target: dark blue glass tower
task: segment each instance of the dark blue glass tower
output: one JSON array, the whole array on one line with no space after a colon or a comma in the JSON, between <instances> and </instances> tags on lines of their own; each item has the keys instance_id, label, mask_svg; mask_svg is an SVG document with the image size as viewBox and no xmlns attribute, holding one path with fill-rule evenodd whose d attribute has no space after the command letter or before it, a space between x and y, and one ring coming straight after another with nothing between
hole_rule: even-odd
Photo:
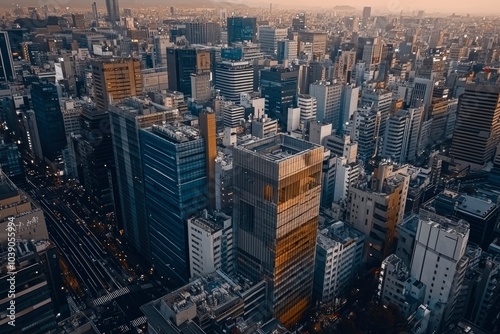
<instances>
[{"instance_id":1,"label":"dark blue glass tower","mask_svg":"<svg viewBox=\"0 0 500 334\"><path fill-rule=\"evenodd\" d=\"M50 160L54 160L66 146L66 140L63 116L60 109L59 99L57 89L55 85L47 82L33 82L31 92L33 107L35 114L43 156Z\"/></svg>"},{"instance_id":2,"label":"dark blue glass tower","mask_svg":"<svg viewBox=\"0 0 500 334\"><path fill-rule=\"evenodd\" d=\"M256 38L257 29L256 18L248 17L228 17L227 20L228 44L231 45L232 43L239 42L250 41L254 43L257 41Z\"/></svg>"},{"instance_id":3,"label":"dark blue glass tower","mask_svg":"<svg viewBox=\"0 0 500 334\"><path fill-rule=\"evenodd\" d=\"M154 268L170 279L174 285L184 284L188 281L189 273L188 247L186 225L186 219L193 214L207 207L208 203L206 195L207 182L205 142L198 130L189 126L168 124L140 130L141 155L142 156L150 248Z\"/></svg>"}]
</instances>

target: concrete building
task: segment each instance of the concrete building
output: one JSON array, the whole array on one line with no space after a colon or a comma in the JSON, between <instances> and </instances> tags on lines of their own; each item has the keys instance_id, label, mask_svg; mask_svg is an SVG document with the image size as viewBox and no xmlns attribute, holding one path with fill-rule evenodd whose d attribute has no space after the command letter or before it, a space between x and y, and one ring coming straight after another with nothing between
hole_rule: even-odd
<instances>
[{"instance_id":1,"label":"concrete building","mask_svg":"<svg viewBox=\"0 0 500 334\"><path fill-rule=\"evenodd\" d=\"M365 255L364 262L380 264L389 254L393 253L395 249L396 227L402 222L404 213L406 199L410 177L407 172L408 166L399 167L387 162L381 162L375 170L369 181L365 180L359 181L357 185L350 187L348 209L349 222L356 228L365 233L366 239Z\"/></svg>"},{"instance_id":2,"label":"concrete building","mask_svg":"<svg viewBox=\"0 0 500 334\"><path fill-rule=\"evenodd\" d=\"M419 221L419 216L416 214L412 214L404 218L403 222L397 226L398 234L397 248L395 255L400 259L401 259L408 269L410 267L413 254L416 236L417 229Z\"/></svg>"},{"instance_id":3,"label":"concrete building","mask_svg":"<svg viewBox=\"0 0 500 334\"><path fill-rule=\"evenodd\" d=\"M223 117L223 123L224 127L227 127L233 129L240 127L245 118L245 108L242 106L234 104L228 104L223 107L222 111Z\"/></svg>"},{"instance_id":4,"label":"concrete building","mask_svg":"<svg viewBox=\"0 0 500 334\"><path fill-rule=\"evenodd\" d=\"M339 127L341 108L341 99L342 85L338 83L332 83L324 81L319 81L311 84L309 87L309 94L317 99L318 107L317 115L316 119L321 122L326 122L332 124L333 129L337 129Z\"/></svg>"},{"instance_id":5,"label":"concrete building","mask_svg":"<svg viewBox=\"0 0 500 334\"><path fill-rule=\"evenodd\" d=\"M243 93L253 93L253 87L254 73L252 64L246 61L236 62L224 61L216 64L215 88L220 91L220 95L226 99L235 103L240 102L240 95Z\"/></svg>"},{"instance_id":6,"label":"concrete building","mask_svg":"<svg viewBox=\"0 0 500 334\"><path fill-rule=\"evenodd\" d=\"M254 318L258 321L268 320L269 316L265 313L266 282L261 280L256 282L240 276L233 278L220 271L216 271L202 276L186 285L158 299L141 306L141 310L147 318L149 330L156 334L165 333L194 333L201 334L214 332L214 329L231 319L233 320L240 317L247 318Z\"/></svg>"},{"instance_id":7,"label":"concrete building","mask_svg":"<svg viewBox=\"0 0 500 334\"><path fill-rule=\"evenodd\" d=\"M80 100L66 99L60 99L60 105L61 111L63 115L64 126L66 138L70 137L72 134L76 136L80 134L80 126L79 119L82 112L82 102L84 102Z\"/></svg>"},{"instance_id":8,"label":"concrete building","mask_svg":"<svg viewBox=\"0 0 500 334\"><path fill-rule=\"evenodd\" d=\"M420 220L417 231L414 251L411 266L411 276L425 284L427 288L425 294L424 303L428 305L431 311L431 316L429 326L429 332L440 332L453 316L456 302L464 277L468 260L464 255L469 237L469 225L463 221L456 222L426 211L421 211Z\"/></svg>"},{"instance_id":9,"label":"concrete building","mask_svg":"<svg viewBox=\"0 0 500 334\"><path fill-rule=\"evenodd\" d=\"M232 221L231 217L221 212L215 212L210 216L207 210L203 210L201 214L190 217L187 221L187 230L189 250L189 259L191 279L220 270L227 274L233 274L234 265L233 244L233 236Z\"/></svg>"},{"instance_id":10,"label":"concrete building","mask_svg":"<svg viewBox=\"0 0 500 334\"><path fill-rule=\"evenodd\" d=\"M380 112L380 135L384 135L383 134L385 130L387 121L390 115L390 111L392 103L392 94L390 91L382 89L375 89L366 87L362 90L360 106L371 106L371 109L376 112Z\"/></svg>"},{"instance_id":11,"label":"concrete building","mask_svg":"<svg viewBox=\"0 0 500 334\"><path fill-rule=\"evenodd\" d=\"M262 25L258 27L259 38L259 42L261 46L261 50L264 54L272 56L276 56L277 52L277 45L279 40L286 39L288 35L288 28L282 28L267 26Z\"/></svg>"},{"instance_id":12,"label":"concrete building","mask_svg":"<svg viewBox=\"0 0 500 334\"><path fill-rule=\"evenodd\" d=\"M321 189L321 173L324 150L321 146L285 135L282 134L234 147L234 208L233 215L236 233L236 241L238 257L237 267L239 272L253 280L266 279L269 285L268 297L273 315L287 327L300 320L311 303L312 294L315 250ZM301 254L298 256L291 256L287 254ZM286 271L289 275L283 276Z\"/></svg>"},{"instance_id":13,"label":"concrete building","mask_svg":"<svg viewBox=\"0 0 500 334\"><path fill-rule=\"evenodd\" d=\"M315 97L308 95L303 94L299 94L298 97L298 106L300 109L300 121L305 123L307 122L311 122L316 120L317 110L317 101Z\"/></svg>"},{"instance_id":14,"label":"concrete building","mask_svg":"<svg viewBox=\"0 0 500 334\"><path fill-rule=\"evenodd\" d=\"M365 162L365 163L377 155L380 132L379 133L381 118L381 113L373 110L374 109L363 107L365 108L359 108L353 115L353 120L351 126L351 140L358 143L358 149L357 158Z\"/></svg>"},{"instance_id":15,"label":"concrete building","mask_svg":"<svg viewBox=\"0 0 500 334\"><path fill-rule=\"evenodd\" d=\"M319 302L326 303L334 302L337 307L340 306L339 299L345 298L348 288L357 274L362 262L363 256L364 241L365 237L363 233L357 230L350 225L341 221L338 221L320 230L317 237L314 283L314 299Z\"/></svg>"},{"instance_id":16,"label":"concrete building","mask_svg":"<svg viewBox=\"0 0 500 334\"><path fill-rule=\"evenodd\" d=\"M223 212L227 214L232 214L233 206L233 165L232 156L230 155L219 152L215 161L215 190L216 210Z\"/></svg>"},{"instance_id":17,"label":"concrete building","mask_svg":"<svg viewBox=\"0 0 500 334\"><path fill-rule=\"evenodd\" d=\"M252 119L251 125L252 129L252 136L254 136L261 139L264 138L276 135L278 132L278 121L274 119L274 120L267 117L267 115L265 115L260 118L256 119Z\"/></svg>"},{"instance_id":18,"label":"concrete building","mask_svg":"<svg viewBox=\"0 0 500 334\"><path fill-rule=\"evenodd\" d=\"M204 73L200 74L192 73L191 76L191 96L194 101L201 103L206 103L211 99L212 95L210 73Z\"/></svg>"},{"instance_id":19,"label":"concrete building","mask_svg":"<svg viewBox=\"0 0 500 334\"><path fill-rule=\"evenodd\" d=\"M407 318L411 315L416 312L418 307L423 303L426 286L421 282L410 276L409 270L403 261L394 254L390 254L382 263L379 278L378 292L377 293L381 301L384 305L393 304L398 307L404 318Z\"/></svg>"}]
</instances>

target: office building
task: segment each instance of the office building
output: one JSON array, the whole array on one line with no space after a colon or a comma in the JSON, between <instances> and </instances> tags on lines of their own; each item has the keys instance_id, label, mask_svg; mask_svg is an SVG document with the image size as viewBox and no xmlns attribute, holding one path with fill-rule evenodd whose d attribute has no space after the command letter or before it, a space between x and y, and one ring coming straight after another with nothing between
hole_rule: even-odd
<instances>
[{"instance_id":1,"label":"office building","mask_svg":"<svg viewBox=\"0 0 500 334\"><path fill-rule=\"evenodd\" d=\"M403 222L397 226L398 234L397 248L395 254L405 264L408 269L411 264L416 236L417 229L419 221L419 215L412 213L404 218Z\"/></svg>"},{"instance_id":2,"label":"office building","mask_svg":"<svg viewBox=\"0 0 500 334\"><path fill-rule=\"evenodd\" d=\"M210 73L203 73L199 74L193 73L191 75L191 98L195 101L199 103L205 103L209 101L212 97L211 82Z\"/></svg>"},{"instance_id":3,"label":"office building","mask_svg":"<svg viewBox=\"0 0 500 334\"><path fill-rule=\"evenodd\" d=\"M483 165L492 159L495 149L499 142L500 138L500 123L496 121L500 118L500 87L496 86L489 86L474 84L470 84L466 86L464 94L460 96L458 104L458 116L450 150L450 156L467 164Z\"/></svg>"},{"instance_id":4,"label":"office building","mask_svg":"<svg viewBox=\"0 0 500 334\"><path fill-rule=\"evenodd\" d=\"M464 256L469 235L469 225L463 221L456 222L426 211L421 211L420 220L417 231L414 251L411 266L411 276L426 285L426 289L423 303L428 305L431 311L430 323L428 331L441 332L450 319L454 316L454 309L466 271L468 258Z\"/></svg>"},{"instance_id":5,"label":"office building","mask_svg":"<svg viewBox=\"0 0 500 334\"><path fill-rule=\"evenodd\" d=\"M352 281L356 276L363 260L364 234L343 221L339 221L329 224L319 231L317 236L314 281L314 300L323 303L330 303L335 302L336 307L340 307L340 300L345 298Z\"/></svg>"},{"instance_id":6,"label":"office building","mask_svg":"<svg viewBox=\"0 0 500 334\"><path fill-rule=\"evenodd\" d=\"M361 166L354 161L350 161L344 156L337 156L335 168L335 176L334 191L333 202L336 203L345 202L348 198L350 188L356 185L359 180L361 170Z\"/></svg>"},{"instance_id":7,"label":"office building","mask_svg":"<svg viewBox=\"0 0 500 334\"><path fill-rule=\"evenodd\" d=\"M149 330L153 333L170 333L174 334L181 333L214 333L217 328L232 320L239 318L247 319L251 318L262 322L268 319L264 305L266 293L266 283L262 281L252 281L240 276L232 277L221 271L216 271L200 277L186 285L156 300L141 306L141 310L146 316Z\"/></svg>"},{"instance_id":8,"label":"office building","mask_svg":"<svg viewBox=\"0 0 500 334\"><path fill-rule=\"evenodd\" d=\"M64 126L66 138L70 137L72 134L76 136L80 134L80 116L82 112L82 100L68 99L64 98L60 100L60 105L61 111L63 115Z\"/></svg>"},{"instance_id":9,"label":"office building","mask_svg":"<svg viewBox=\"0 0 500 334\"><path fill-rule=\"evenodd\" d=\"M363 11L362 16L363 19L367 19L370 18L371 14L371 7L363 7Z\"/></svg>"},{"instance_id":10,"label":"office building","mask_svg":"<svg viewBox=\"0 0 500 334\"><path fill-rule=\"evenodd\" d=\"M0 83L5 82L3 83L15 81L16 77L15 73L14 64L11 47L8 34L6 31L0 31Z\"/></svg>"},{"instance_id":11,"label":"office building","mask_svg":"<svg viewBox=\"0 0 500 334\"><path fill-rule=\"evenodd\" d=\"M190 44L215 45L220 44L221 40L221 28L219 24L214 22L186 22L185 25L185 34L186 38Z\"/></svg>"},{"instance_id":12,"label":"office building","mask_svg":"<svg viewBox=\"0 0 500 334\"><path fill-rule=\"evenodd\" d=\"M83 177L81 179L83 185L95 206L104 212L112 212L112 197L108 173L109 168L114 165L113 152L113 147L109 122L109 112L99 111L94 104L87 103L83 105L80 121L81 136L79 143Z\"/></svg>"},{"instance_id":13,"label":"office building","mask_svg":"<svg viewBox=\"0 0 500 334\"><path fill-rule=\"evenodd\" d=\"M400 109L394 115L390 116L386 124L383 143L380 155L383 158L389 159L397 163L402 164L415 161L415 160L419 154L418 147L422 119L424 111L423 107L417 108L408 108L408 110Z\"/></svg>"},{"instance_id":14,"label":"office building","mask_svg":"<svg viewBox=\"0 0 500 334\"><path fill-rule=\"evenodd\" d=\"M296 32L301 31L306 29L306 14L304 13L299 13L295 15L295 16L292 20L292 31Z\"/></svg>"},{"instance_id":15,"label":"office building","mask_svg":"<svg viewBox=\"0 0 500 334\"><path fill-rule=\"evenodd\" d=\"M199 127L200 133L203 138L205 143L206 161L206 173L208 181L207 195L209 200L209 207L212 211L216 209L215 179L216 175L215 166L217 155L217 146L216 139L217 135L216 130L216 116L214 112L206 110L200 112L198 119L199 121Z\"/></svg>"},{"instance_id":16,"label":"office building","mask_svg":"<svg viewBox=\"0 0 500 334\"><path fill-rule=\"evenodd\" d=\"M149 246L147 224L146 202L144 191L144 180L139 138L139 129L150 127L154 124L161 124L166 121L172 121L179 115L176 109L169 108L136 98L130 98L110 107L109 111L113 150L116 172L116 186L120 197L115 200L116 211L118 211L123 225L121 227L130 245L141 254L149 259Z\"/></svg>"},{"instance_id":17,"label":"office building","mask_svg":"<svg viewBox=\"0 0 500 334\"><path fill-rule=\"evenodd\" d=\"M300 109L300 121L303 122L312 122L316 121L317 113L317 101L315 97L308 95L303 94L299 94L298 97L298 106Z\"/></svg>"},{"instance_id":18,"label":"office building","mask_svg":"<svg viewBox=\"0 0 500 334\"><path fill-rule=\"evenodd\" d=\"M79 29L85 29L86 27L86 25L85 18L83 14L72 14L72 24L74 28Z\"/></svg>"},{"instance_id":19,"label":"office building","mask_svg":"<svg viewBox=\"0 0 500 334\"><path fill-rule=\"evenodd\" d=\"M95 96L94 101L99 111L108 111L110 104L115 104L128 97L139 96L142 92L142 78L140 68L140 61L135 59L110 59L108 60L95 60L91 61L93 83Z\"/></svg>"},{"instance_id":20,"label":"office building","mask_svg":"<svg viewBox=\"0 0 500 334\"><path fill-rule=\"evenodd\" d=\"M235 129L241 125L245 118L245 108L242 106L234 104L226 104L222 109L223 121L223 125L228 128Z\"/></svg>"},{"instance_id":21,"label":"office building","mask_svg":"<svg viewBox=\"0 0 500 334\"><path fill-rule=\"evenodd\" d=\"M229 45L238 42L243 42L248 41L253 43L257 43L257 19L250 17L227 17L227 33L228 39L227 41Z\"/></svg>"},{"instance_id":22,"label":"office building","mask_svg":"<svg viewBox=\"0 0 500 334\"><path fill-rule=\"evenodd\" d=\"M19 150L18 149L18 145L11 143L9 144L4 142L4 140L0 138L0 170L8 177L14 182L23 182L25 178L23 166Z\"/></svg>"},{"instance_id":23,"label":"office building","mask_svg":"<svg viewBox=\"0 0 500 334\"><path fill-rule=\"evenodd\" d=\"M168 89L172 91L180 91L187 97L191 97L191 74L195 73L196 74L209 73L211 69L211 56L209 51L199 50L192 48L167 48L167 59L168 81Z\"/></svg>"},{"instance_id":24,"label":"office building","mask_svg":"<svg viewBox=\"0 0 500 334\"><path fill-rule=\"evenodd\" d=\"M167 47L171 46L170 40L168 35L156 35L153 39L153 53L152 57L153 63L153 67L163 67L167 66Z\"/></svg>"},{"instance_id":25,"label":"office building","mask_svg":"<svg viewBox=\"0 0 500 334\"><path fill-rule=\"evenodd\" d=\"M277 52L277 45L279 40L286 39L288 36L288 28L282 28L267 26L259 26L259 42L261 46L261 50L264 54L272 56L276 56Z\"/></svg>"},{"instance_id":26,"label":"office building","mask_svg":"<svg viewBox=\"0 0 500 334\"><path fill-rule=\"evenodd\" d=\"M381 137L384 134L386 126L387 121L390 115L390 111L392 103L392 94L389 90L379 89L364 88L362 91L361 98L360 107L369 106L376 112L380 112L380 120L379 133Z\"/></svg>"},{"instance_id":27,"label":"office building","mask_svg":"<svg viewBox=\"0 0 500 334\"><path fill-rule=\"evenodd\" d=\"M63 116L61 112L57 88L53 83L43 82L34 82L31 87L31 92L33 107L35 114L38 131L43 157L52 161L58 157L67 144L66 139Z\"/></svg>"},{"instance_id":28,"label":"office building","mask_svg":"<svg viewBox=\"0 0 500 334\"><path fill-rule=\"evenodd\" d=\"M381 117L380 113L366 107L364 108L358 108L358 110L354 112L351 127L351 137L353 141L358 143L358 159L367 162L377 155L379 137L380 121Z\"/></svg>"},{"instance_id":29,"label":"office building","mask_svg":"<svg viewBox=\"0 0 500 334\"><path fill-rule=\"evenodd\" d=\"M328 37L326 32L304 31L299 31L299 41L301 44L308 43L312 46L312 54L318 59L322 58L325 56L327 48L327 43Z\"/></svg>"},{"instance_id":30,"label":"office building","mask_svg":"<svg viewBox=\"0 0 500 334\"><path fill-rule=\"evenodd\" d=\"M111 23L113 26L118 25L119 25L120 19L120 13L118 0L106 0L106 7L107 11L108 19Z\"/></svg>"},{"instance_id":31,"label":"office building","mask_svg":"<svg viewBox=\"0 0 500 334\"><path fill-rule=\"evenodd\" d=\"M276 135L278 132L278 120L268 118L267 115L265 115L258 118L253 118L251 123L252 131L252 136L254 136L261 139L267 137Z\"/></svg>"},{"instance_id":32,"label":"office building","mask_svg":"<svg viewBox=\"0 0 500 334\"><path fill-rule=\"evenodd\" d=\"M216 63L216 71L215 88L220 91L220 95L226 99L235 103L239 103L241 93L252 93L253 89L254 71L253 66L250 62L244 61L237 62L224 61Z\"/></svg>"},{"instance_id":33,"label":"office building","mask_svg":"<svg viewBox=\"0 0 500 334\"><path fill-rule=\"evenodd\" d=\"M366 237L364 262L371 264L378 265L390 254L395 251L396 227L402 222L403 218L410 177L408 173L408 166L399 167L387 162L381 162L375 170L369 180L360 180L357 185L350 187L349 192L348 213L349 221L356 228L364 233Z\"/></svg>"},{"instance_id":34,"label":"office building","mask_svg":"<svg viewBox=\"0 0 500 334\"><path fill-rule=\"evenodd\" d=\"M298 59L298 46L297 41L293 40L285 39L281 40L278 40L277 45L277 59L280 64L283 64L284 60L292 61L296 59Z\"/></svg>"},{"instance_id":35,"label":"office building","mask_svg":"<svg viewBox=\"0 0 500 334\"><path fill-rule=\"evenodd\" d=\"M232 220L230 216L220 212L215 212L210 216L207 210L203 210L202 213L189 218L187 221L187 233L189 249L189 260L191 279L199 277L213 272L219 270L232 276L234 267Z\"/></svg>"},{"instance_id":36,"label":"office building","mask_svg":"<svg viewBox=\"0 0 500 334\"><path fill-rule=\"evenodd\" d=\"M219 153L215 161L215 190L216 210L232 215L233 205L233 169L232 156L227 154Z\"/></svg>"},{"instance_id":37,"label":"office building","mask_svg":"<svg viewBox=\"0 0 500 334\"><path fill-rule=\"evenodd\" d=\"M309 94L317 99L318 106L317 117L316 119L321 122L331 123L333 129L337 129L340 123L341 103L341 99L342 85L338 83L333 83L325 81L317 81L309 85Z\"/></svg>"},{"instance_id":38,"label":"office building","mask_svg":"<svg viewBox=\"0 0 500 334\"><path fill-rule=\"evenodd\" d=\"M298 72L289 68L273 67L273 68L261 70L261 96L265 98L265 111L271 118L275 118L279 120L280 126L286 128L287 122L287 112L289 107L295 107L297 99L297 78Z\"/></svg>"},{"instance_id":39,"label":"office building","mask_svg":"<svg viewBox=\"0 0 500 334\"><path fill-rule=\"evenodd\" d=\"M415 313L423 301L426 287L423 283L410 276L410 271L407 265L398 257L394 254L391 254L382 262L377 293L381 301L385 305L393 304L397 306L405 319Z\"/></svg>"},{"instance_id":40,"label":"office building","mask_svg":"<svg viewBox=\"0 0 500 334\"><path fill-rule=\"evenodd\" d=\"M233 215L238 258L237 267L238 271L252 280L266 279L269 285L268 298L272 303L273 316L286 326L294 324L301 319L311 304L315 252L321 189L321 173L324 150L321 146L285 135L278 135L235 147L233 151L234 162L234 208Z\"/></svg>"},{"instance_id":41,"label":"office building","mask_svg":"<svg viewBox=\"0 0 500 334\"><path fill-rule=\"evenodd\" d=\"M160 274L170 278L171 282L176 285L187 283L190 277L186 219L208 206L207 192L207 176L205 142L198 130L192 127L175 123L160 125L154 125L150 128L140 130L140 151L142 159L147 217L147 228L149 235L152 265Z\"/></svg>"},{"instance_id":42,"label":"office building","mask_svg":"<svg viewBox=\"0 0 500 334\"><path fill-rule=\"evenodd\" d=\"M342 50L339 56L336 58L333 71L333 78L338 80L342 82L350 82L354 68L356 64L356 52L352 51Z\"/></svg>"},{"instance_id":43,"label":"office building","mask_svg":"<svg viewBox=\"0 0 500 334\"><path fill-rule=\"evenodd\" d=\"M92 2L92 18L94 22L97 22L99 18L98 13L97 6L96 2Z\"/></svg>"}]
</instances>

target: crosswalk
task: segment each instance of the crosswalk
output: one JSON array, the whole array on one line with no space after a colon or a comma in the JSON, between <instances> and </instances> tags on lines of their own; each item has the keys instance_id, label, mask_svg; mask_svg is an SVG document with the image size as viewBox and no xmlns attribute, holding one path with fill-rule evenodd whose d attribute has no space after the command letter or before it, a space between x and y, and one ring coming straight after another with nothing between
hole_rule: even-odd
<instances>
[{"instance_id":1,"label":"crosswalk","mask_svg":"<svg viewBox=\"0 0 500 334\"><path fill-rule=\"evenodd\" d=\"M133 327L137 327L145 323L146 323L147 319L145 316L141 316L141 317L135 319L131 321L131 323Z\"/></svg>"},{"instance_id":2,"label":"crosswalk","mask_svg":"<svg viewBox=\"0 0 500 334\"><path fill-rule=\"evenodd\" d=\"M128 287L124 287L120 289L106 295L96 298L93 302L94 306L99 306L107 303L119 297L128 293L130 293L130 289Z\"/></svg>"}]
</instances>

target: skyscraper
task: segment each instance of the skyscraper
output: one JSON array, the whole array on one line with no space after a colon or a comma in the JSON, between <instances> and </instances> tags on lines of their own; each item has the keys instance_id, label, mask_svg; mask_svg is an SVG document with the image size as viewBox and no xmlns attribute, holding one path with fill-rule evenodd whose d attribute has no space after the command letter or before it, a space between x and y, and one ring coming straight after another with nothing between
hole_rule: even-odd
<instances>
[{"instance_id":1,"label":"skyscraper","mask_svg":"<svg viewBox=\"0 0 500 334\"><path fill-rule=\"evenodd\" d=\"M365 19L369 18L371 15L371 7L364 7L363 10L362 18Z\"/></svg>"},{"instance_id":2,"label":"skyscraper","mask_svg":"<svg viewBox=\"0 0 500 334\"><path fill-rule=\"evenodd\" d=\"M324 149L322 146L281 134L256 141L252 143L235 147L234 152L234 209L233 214L239 272L253 280L266 279L269 285L269 300L275 317L287 327L299 321L310 305L312 295L315 249L321 189L321 173Z\"/></svg>"},{"instance_id":3,"label":"skyscraper","mask_svg":"<svg viewBox=\"0 0 500 334\"><path fill-rule=\"evenodd\" d=\"M91 62L95 96L95 102L98 110L103 111L107 111L110 104L119 102L123 99L128 97L141 95L142 91L142 77L140 67L140 61L135 59L110 59L106 60L94 60Z\"/></svg>"},{"instance_id":4,"label":"skyscraper","mask_svg":"<svg viewBox=\"0 0 500 334\"><path fill-rule=\"evenodd\" d=\"M211 56L209 51L197 50L193 48L167 48L167 59L168 81L168 89L182 92L187 97L191 97L191 74L195 73L197 74L210 72L211 64Z\"/></svg>"},{"instance_id":5,"label":"skyscraper","mask_svg":"<svg viewBox=\"0 0 500 334\"><path fill-rule=\"evenodd\" d=\"M318 104L317 120L321 122L326 122L332 124L333 129L337 129L339 127L341 108L341 101L342 85L338 83L334 83L323 81L319 81L309 85L309 94L317 98Z\"/></svg>"},{"instance_id":6,"label":"skyscraper","mask_svg":"<svg viewBox=\"0 0 500 334\"><path fill-rule=\"evenodd\" d=\"M221 96L228 100L236 103L240 101L240 93L253 93L253 88L254 72L253 65L249 62L245 61L241 62L236 62L224 61L216 64L216 75L215 88L220 91Z\"/></svg>"},{"instance_id":7,"label":"skyscraper","mask_svg":"<svg viewBox=\"0 0 500 334\"><path fill-rule=\"evenodd\" d=\"M149 236L152 263L155 269L172 280L174 284L186 284L190 278L189 267L189 252L186 220L192 215L205 208L208 203L206 194L207 180L205 142L197 129L179 124L167 124L165 125L156 125L140 131L140 145L144 176L144 183L147 213L148 214L147 225Z\"/></svg>"},{"instance_id":8,"label":"skyscraper","mask_svg":"<svg viewBox=\"0 0 500 334\"><path fill-rule=\"evenodd\" d=\"M306 28L306 17L305 13L299 13L295 15L295 16L292 20L292 30L294 31L298 31L305 30Z\"/></svg>"},{"instance_id":9,"label":"skyscraper","mask_svg":"<svg viewBox=\"0 0 500 334\"><path fill-rule=\"evenodd\" d=\"M92 17L95 22L97 22L99 18L98 13L97 6L96 2L93 2L92 5L92 11L93 17Z\"/></svg>"},{"instance_id":10,"label":"skyscraper","mask_svg":"<svg viewBox=\"0 0 500 334\"><path fill-rule=\"evenodd\" d=\"M204 111L199 114L199 126L201 135L204 139L206 156L206 171L208 187L207 196L208 194L210 208L214 211L216 207L215 188L215 161L217 157L216 130L216 116L214 112Z\"/></svg>"},{"instance_id":11,"label":"skyscraper","mask_svg":"<svg viewBox=\"0 0 500 334\"><path fill-rule=\"evenodd\" d=\"M248 17L228 17L227 22L228 44L230 45L236 42L252 41L254 44L257 40L257 29L256 18Z\"/></svg>"},{"instance_id":12,"label":"skyscraper","mask_svg":"<svg viewBox=\"0 0 500 334\"><path fill-rule=\"evenodd\" d=\"M106 6L107 10L108 18L112 25L116 25L117 20L119 23L120 19L120 13L118 0L106 0Z\"/></svg>"},{"instance_id":13,"label":"skyscraper","mask_svg":"<svg viewBox=\"0 0 500 334\"><path fill-rule=\"evenodd\" d=\"M495 86L475 84L471 84L466 86L464 94L459 98L458 111L458 118L453 135L450 155L456 159L470 163L482 165L491 159L498 143L500 139L500 122L497 121L500 117L500 87Z\"/></svg>"},{"instance_id":14,"label":"skyscraper","mask_svg":"<svg viewBox=\"0 0 500 334\"><path fill-rule=\"evenodd\" d=\"M186 38L190 44L213 44L211 45L219 44L221 39L221 27L218 23L212 22L185 22L186 28Z\"/></svg>"},{"instance_id":15,"label":"skyscraper","mask_svg":"<svg viewBox=\"0 0 500 334\"><path fill-rule=\"evenodd\" d=\"M261 50L264 54L274 56L277 54L277 44L279 40L286 39L288 35L288 28L282 28L267 26L259 26L259 41L261 45Z\"/></svg>"},{"instance_id":16,"label":"skyscraper","mask_svg":"<svg viewBox=\"0 0 500 334\"><path fill-rule=\"evenodd\" d=\"M130 245L149 259L149 248L146 207L144 190L142 160L140 152L139 130L157 124L161 124L166 121L172 121L178 114L177 110L151 104L147 101L132 98L126 99L117 105L113 105L109 107L110 123L116 172L116 176L119 199L115 201L123 221L123 228Z\"/></svg>"},{"instance_id":17,"label":"skyscraper","mask_svg":"<svg viewBox=\"0 0 500 334\"><path fill-rule=\"evenodd\" d=\"M66 140L63 116L61 112L57 88L53 83L43 82L34 82L31 87L31 92L33 107L35 113L39 136L42 152L44 157L50 160L54 160L61 152L67 144Z\"/></svg>"},{"instance_id":18,"label":"skyscraper","mask_svg":"<svg viewBox=\"0 0 500 334\"><path fill-rule=\"evenodd\" d=\"M266 114L273 118L277 118L280 122L280 126L286 128L288 107L295 107L297 98L297 87L298 71L287 68L274 67L272 68L261 70L261 96L265 98L265 106Z\"/></svg>"},{"instance_id":19,"label":"skyscraper","mask_svg":"<svg viewBox=\"0 0 500 334\"><path fill-rule=\"evenodd\" d=\"M14 65L10 43L8 33L5 31L0 31L0 82L7 82L14 81L16 77L14 70Z\"/></svg>"}]
</instances>

